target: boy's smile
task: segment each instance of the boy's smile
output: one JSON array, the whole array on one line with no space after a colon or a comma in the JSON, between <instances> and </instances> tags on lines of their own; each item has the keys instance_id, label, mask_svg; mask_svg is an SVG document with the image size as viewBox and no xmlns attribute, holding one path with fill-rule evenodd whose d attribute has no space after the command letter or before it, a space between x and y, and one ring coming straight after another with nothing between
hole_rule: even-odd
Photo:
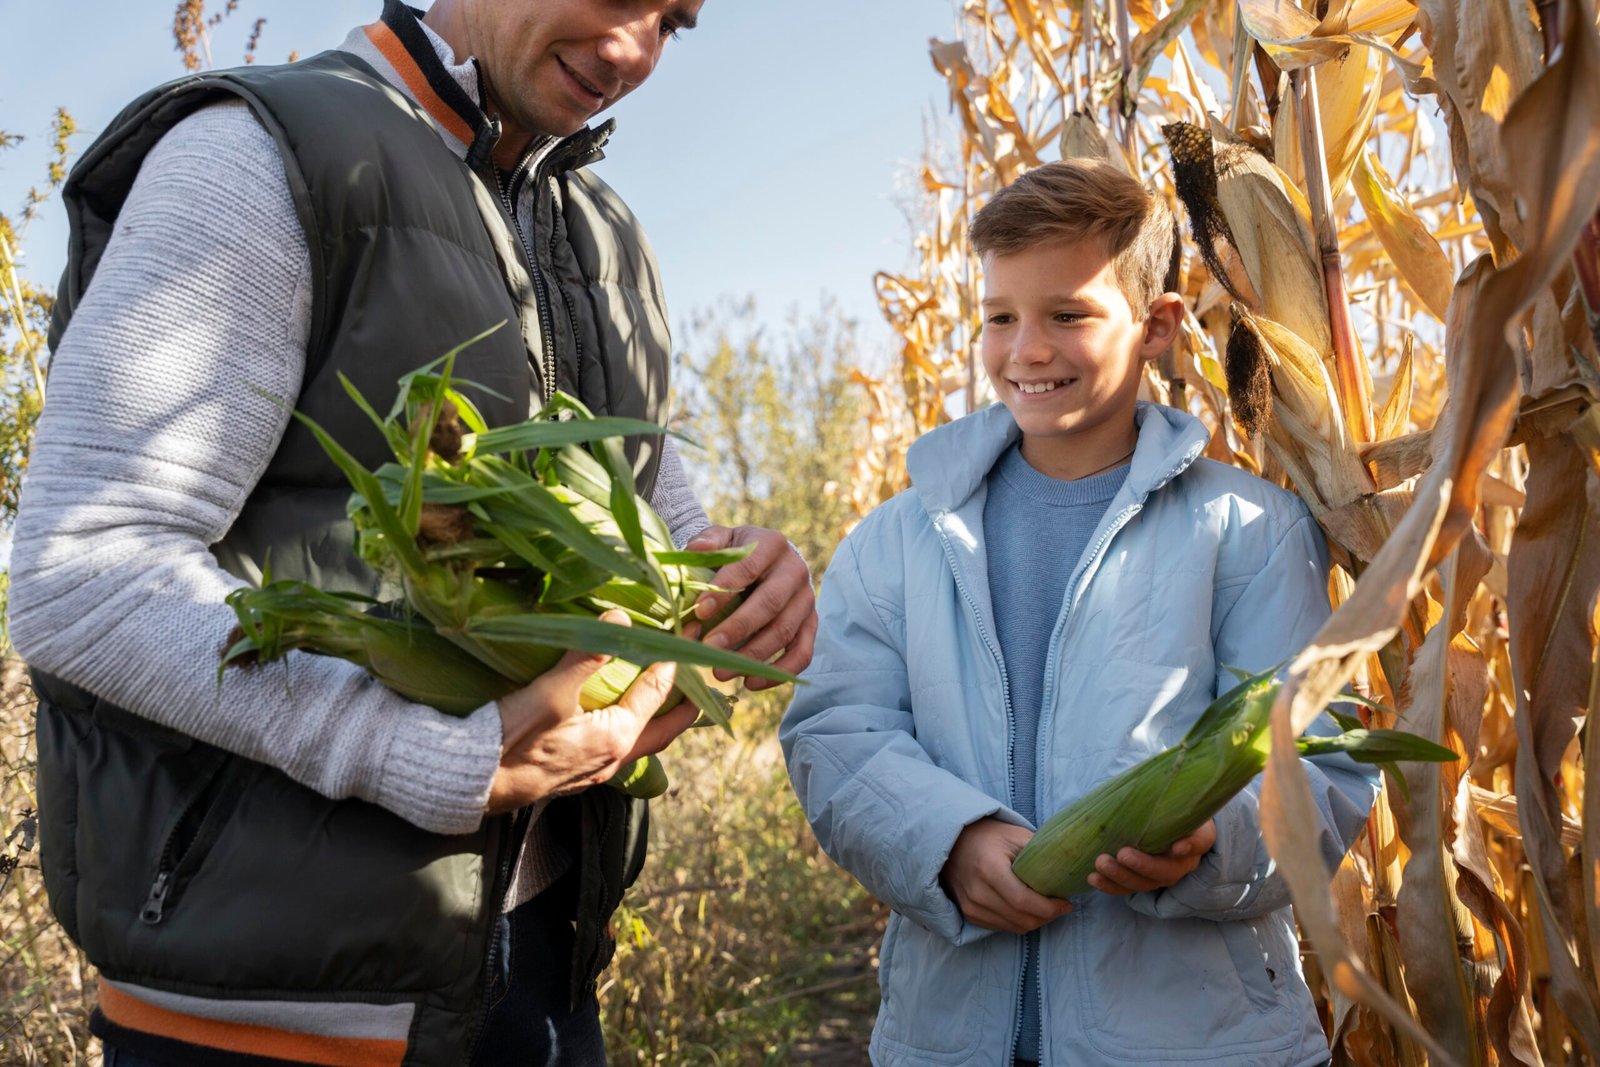
<instances>
[{"instance_id":1,"label":"boy's smile","mask_svg":"<svg viewBox=\"0 0 1600 1067\"><path fill-rule=\"evenodd\" d=\"M994 388L1023 431L1023 456L1037 469L1058 478L1078 478L1126 458L1136 439L1134 411L1142 365L1158 357L1172 341L1181 312L1181 299L1170 293L1158 298L1149 316L1136 317L1117 279L1113 262L1100 242L1056 239L1010 253L985 257L984 327L980 346L984 366Z\"/></svg>"}]
</instances>

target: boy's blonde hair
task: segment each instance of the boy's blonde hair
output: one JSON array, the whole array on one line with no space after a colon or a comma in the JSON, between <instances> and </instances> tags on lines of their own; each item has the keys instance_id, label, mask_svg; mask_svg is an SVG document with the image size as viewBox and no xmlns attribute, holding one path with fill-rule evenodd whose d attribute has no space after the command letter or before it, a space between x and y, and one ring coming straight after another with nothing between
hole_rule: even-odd
<instances>
[{"instance_id":1,"label":"boy's blonde hair","mask_svg":"<svg viewBox=\"0 0 1600 1067\"><path fill-rule=\"evenodd\" d=\"M1047 164L1027 172L999 192L976 214L968 232L972 246L979 256L1014 254L1053 239L1101 241L1113 263L1115 276L1137 319L1143 318L1156 298L1173 286L1177 264L1174 220L1163 199L1108 162L1090 159L1073 159Z\"/></svg>"}]
</instances>

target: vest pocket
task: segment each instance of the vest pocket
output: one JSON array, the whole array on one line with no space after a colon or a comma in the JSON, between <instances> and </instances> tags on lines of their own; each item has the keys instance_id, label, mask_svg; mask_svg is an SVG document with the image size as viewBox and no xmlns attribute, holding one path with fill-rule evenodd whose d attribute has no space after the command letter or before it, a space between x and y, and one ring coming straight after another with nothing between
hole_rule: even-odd
<instances>
[{"instance_id":1,"label":"vest pocket","mask_svg":"<svg viewBox=\"0 0 1600 1067\"><path fill-rule=\"evenodd\" d=\"M162 836L153 879L138 918L147 925L158 925L176 902L182 886L201 864L243 791L244 772L236 756L214 749L212 766L180 802L168 820Z\"/></svg>"}]
</instances>

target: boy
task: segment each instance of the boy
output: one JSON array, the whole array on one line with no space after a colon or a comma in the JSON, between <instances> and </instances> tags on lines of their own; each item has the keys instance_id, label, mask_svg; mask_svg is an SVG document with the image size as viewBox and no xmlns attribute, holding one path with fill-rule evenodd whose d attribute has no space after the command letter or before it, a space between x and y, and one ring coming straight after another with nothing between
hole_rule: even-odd
<instances>
[{"instance_id":1,"label":"boy","mask_svg":"<svg viewBox=\"0 0 1600 1067\"><path fill-rule=\"evenodd\" d=\"M1323 1064L1330 1054L1300 970L1289 897L1261 842L1255 785L1160 857L1128 850L1098 858L1093 891L1066 902L1034 894L1009 869L1037 824L1113 774L1178 741L1212 698L1235 684L1227 666L1259 671L1300 650L1328 615L1326 550L1316 525L1297 497L1239 470L1199 458L1208 434L1189 414L1136 400L1141 371L1174 341L1183 313L1181 297L1161 290L1172 250L1172 219L1160 200L1111 165L1076 161L1038 167L998 194L974 219L970 237L984 264L982 360L1000 403L925 435L907 455L913 488L874 511L842 545L823 583L816 657L780 728L791 777L821 845L893 910L880 955L881 1006L871 1045L876 1064ZM1306 763L1320 807L1319 842L1334 864L1362 827L1374 795L1374 778L1343 757Z\"/></svg>"}]
</instances>

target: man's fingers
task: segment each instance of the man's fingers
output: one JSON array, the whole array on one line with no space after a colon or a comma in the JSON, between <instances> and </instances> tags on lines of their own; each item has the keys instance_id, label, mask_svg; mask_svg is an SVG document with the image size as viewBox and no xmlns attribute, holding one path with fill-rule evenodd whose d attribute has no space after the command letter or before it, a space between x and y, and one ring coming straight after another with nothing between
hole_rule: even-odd
<instances>
[{"instance_id":1,"label":"man's fingers","mask_svg":"<svg viewBox=\"0 0 1600 1067\"><path fill-rule=\"evenodd\" d=\"M532 682L528 688L540 688L555 706L577 709L579 693L592 675L613 658L609 655L574 649L569 651L551 668ZM632 623L624 612L612 610L601 614L600 620L628 627Z\"/></svg>"},{"instance_id":2,"label":"man's fingers","mask_svg":"<svg viewBox=\"0 0 1600 1067\"><path fill-rule=\"evenodd\" d=\"M659 662L649 666L638 675L623 694L617 699L615 706L626 710L646 722L654 718L660 710L674 683L676 664L671 662Z\"/></svg>"},{"instance_id":3,"label":"man's fingers","mask_svg":"<svg viewBox=\"0 0 1600 1067\"><path fill-rule=\"evenodd\" d=\"M791 674L798 675L810 664L814 650L815 637L818 629L817 617L814 610L808 613L794 639L790 641L781 657L773 662L772 666ZM774 687L783 683L767 679L746 679L746 688L756 691Z\"/></svg>"},{"instance_id":4,"label":"man's fingers","mask_svg":"<svg viewBox=\"0 0 1600 1067\"><path fill-rule=\"evenodd\" d=\"M685 550L699 552L720 550L730 546L735 532L730 528L713 525L698 533L685 544Z\"/></svg>"},{"instance_id":5,"label":"man's fingers","mask_svg":"<svg viewBox=\"0 0 1600 1067\"><path fill-rule=\"evenodd\" d=\"M694 723L700 710L691 703L683 702L675 707L652 718L640 733L638 740L623 762L658 753L666 748L680 735Z\"/></svg>"},{"instance_id":6,"label":"man's fingers","mask_svg":"<svg viewBox=\"0 0 1600 1067\"><path fill-rule=\"evenodd\" d=\"M808 589L805 596L793 596L781 608L778 614L763 626L738 648L742 654L761 662L769 662L780 653L793 646L803 625L815 615L813 602Z\"/></svg>"}]
</instances>

